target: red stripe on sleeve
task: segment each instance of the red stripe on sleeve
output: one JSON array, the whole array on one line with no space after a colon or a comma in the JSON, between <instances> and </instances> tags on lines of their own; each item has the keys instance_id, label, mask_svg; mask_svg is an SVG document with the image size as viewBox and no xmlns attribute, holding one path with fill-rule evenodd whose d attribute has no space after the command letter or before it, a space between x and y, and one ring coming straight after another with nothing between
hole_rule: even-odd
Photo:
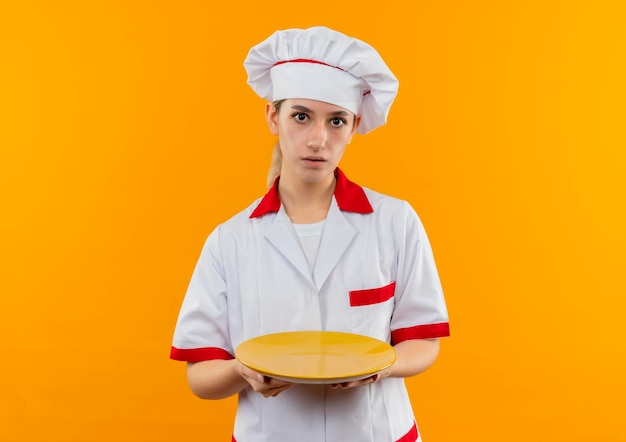
<instances>
[{"instance_id":1,"label":"red stripe on sleeve","mask_svg":"<svg viewBox=\"0 0 626 442\"><path fill-rule=\"evenodd\" d=\"M170 358L177 361L196 362L207 360L221 359L222 360L229 360L234 358L230 353L223 349L214 347L187 349L181 349L174 347L171 348Z\"/></svg>"},{"instance_id":2,"label":"red stripe on sleeve","mask_svg":"<svg viewBox=\"0 0 626 442\"><path fill-rule=\"evenodd\" d=\"M393 345L403 341L414 339L426 339L444 337L450 336L449 323L445 322L446 323L428 324L394 330L391 333L391 339Z\"/></svg>"}]
</instances>

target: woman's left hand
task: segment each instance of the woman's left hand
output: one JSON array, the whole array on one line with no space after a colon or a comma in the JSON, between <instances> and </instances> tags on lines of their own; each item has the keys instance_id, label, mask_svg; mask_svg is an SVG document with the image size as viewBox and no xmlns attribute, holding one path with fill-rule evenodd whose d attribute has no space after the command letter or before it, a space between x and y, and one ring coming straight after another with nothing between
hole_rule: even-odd
<instances>
[{"instance_id":1,"label":"woman's left hand","mask_svg":"<svg viewBox=\"0 0 626 442\"><path fill-rule=\"evenodd\" d=\"M329 385L334 389L348 389L378 382L380 379L391 376L401 378L405 378L422 372L432 365L437 357L439 350L439 339L416 339L414 340L406 340L395 345L394 348L397 354L397 359L393 365L369 377L360 380Z\"/></svg>"},{"instance_id":2,"label":"woman's left hand","mask_svg":"<svg viewBox=\"0 0 626 442\"><path fill-rule=\"evenodd\" d=\"M331 389L335 389L339 388L342 389L349 389L366 385L374 383L385 377L388 377L391 373L391 367L390 367L369 377L362 379L354 381L340 383L334 384L330 384Z\"/></svg>"}]
</instances>

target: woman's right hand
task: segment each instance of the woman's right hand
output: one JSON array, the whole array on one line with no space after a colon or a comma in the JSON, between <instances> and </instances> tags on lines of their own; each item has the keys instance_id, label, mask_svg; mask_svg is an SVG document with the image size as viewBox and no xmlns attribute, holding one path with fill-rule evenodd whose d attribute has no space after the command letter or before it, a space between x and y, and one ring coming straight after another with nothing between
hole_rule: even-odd
<instances>
[{"instance_id":1,"label":"woman's right hand","mask_svg":"<svg viewBox=\"0 0 626 442\"><path fill-rule=\"evenodd\" d=\"M242 378L247 381L254 391L259 393L266 397L275 397L295 384L283 381L263 375L251 369L240 363L239 366L239 371Z\"/></svg>"}]
</instances>

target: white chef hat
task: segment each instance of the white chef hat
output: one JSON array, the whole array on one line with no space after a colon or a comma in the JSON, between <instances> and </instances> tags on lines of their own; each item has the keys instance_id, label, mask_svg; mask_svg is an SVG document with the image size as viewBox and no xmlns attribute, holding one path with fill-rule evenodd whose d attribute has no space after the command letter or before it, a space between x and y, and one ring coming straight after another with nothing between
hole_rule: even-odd
<instances>
[{"instance_id":1,"label":"white chef hat","mask_svg":"<svg viewBox=\"0 0 626 442\"><path fill-rule=\"evenodd\" d=\"M251 48L244 62L244 66L248 74L248 83L259 96L269 101L292 98L311 99L327 102L347 109L362 116L358 132L363 134L385 124L390 107L397 94L398 81L374 48L368 44L325 27L318 26L306 29L289 29L276 32L259 44Z\"/></svg>"}]
</instances>

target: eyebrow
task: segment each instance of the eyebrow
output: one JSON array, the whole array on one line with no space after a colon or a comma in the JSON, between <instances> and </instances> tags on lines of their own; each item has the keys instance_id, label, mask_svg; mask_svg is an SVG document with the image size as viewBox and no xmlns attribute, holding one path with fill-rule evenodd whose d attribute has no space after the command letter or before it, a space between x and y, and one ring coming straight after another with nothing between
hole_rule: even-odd
<instances>
[{"instance_id":1,"label":"eyebrow","mask_svg":"<svg viewBox=\"0 0 626 442\"><path fill-rule=\"evenodd\" d=\"M293 105L292 104L291 109L296 110L303 112L310 113L314 113L314 111L305 106L301 105ZM349 116L350 114L349 112L342 110L338 110L340 111L334 111L329 113L329 115L336 116Z\"/></svg>"}]
</instances>

